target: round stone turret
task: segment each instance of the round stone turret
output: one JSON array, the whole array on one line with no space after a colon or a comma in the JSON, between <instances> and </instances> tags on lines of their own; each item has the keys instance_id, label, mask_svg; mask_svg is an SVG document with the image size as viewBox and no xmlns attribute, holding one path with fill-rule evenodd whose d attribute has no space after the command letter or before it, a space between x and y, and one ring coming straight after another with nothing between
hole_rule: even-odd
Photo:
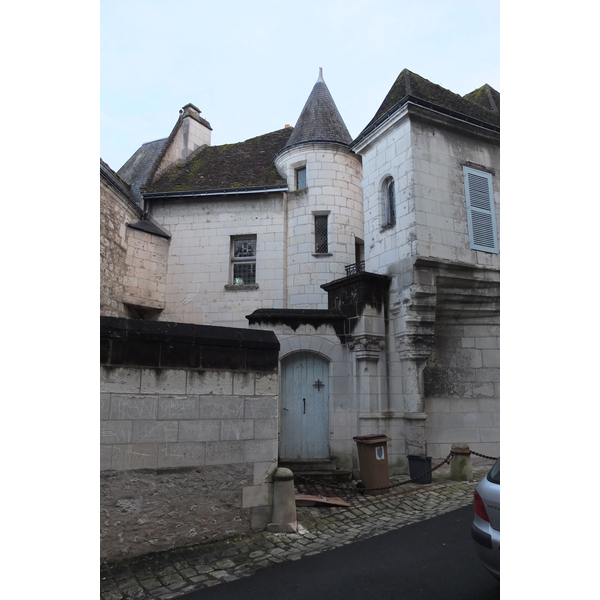
<instances>
[{"instance_id":1,"label":"round stone turret","mask_svg":"<svg viewBox=\"0 0 600 600\"><path fill-rule=\"evenodd\" d=\"M328 309L327 294L320 286L346 276L345 267L360 260L357 249L362 247L363 239L362 168L361 159L350 150L351 137L325 83L320 69L319 76L286 145L274 158L279 174L287 180L289 191L287 195L287 308Z\"/></svg>"}]
</instances>

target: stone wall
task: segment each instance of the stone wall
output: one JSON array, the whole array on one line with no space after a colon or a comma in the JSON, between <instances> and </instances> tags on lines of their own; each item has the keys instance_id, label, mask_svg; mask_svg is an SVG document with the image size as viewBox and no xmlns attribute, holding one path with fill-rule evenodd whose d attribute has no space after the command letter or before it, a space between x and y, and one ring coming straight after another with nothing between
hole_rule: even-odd
<instances>
[{"instance_id":1,"label":"stone wall","mask_svg":"<svg viewBox=\"0 0 600 600\"><path fill-rule=\"evenodd\" d=\"M166 201L152 200L152 217L172 234L166 281L166 304L161 319L180 322L236 327L247 327L246 315L259 308L284 308L284 213L282 195L278 193L204 198L194 201L171 198ZM231 248L233 236L256 235L256 286L232 286Z\"/></svg>"},{"instance_id":2,"label":"stone wall","mask_svg":"<svg viewBox=\"0 0 600 600\"><path fill-rule=\"evenodd\" d=\"M139 228L144 216L143 212L131 199L129 189L106 165L101 163L100 194L100 249L101 253L100 276L101 286L100 309L101 315L115 317L130 317L128 306L159 310L164 309L166 277L169 242L166 232L159 235ZM151 231L157 229L148 221L143 222Z\"/></svg>"},{"instance_id":3,"label":"stone wall","mask_svg":"<svg viewBox=\"0 0 600 600\"><path fill-rule=\"evenodd\" d=\"M276 157L276 165L279 173L286 178L290 191L287 195L286 280L287 308L324 309L328 306L327 295L320 286L346 276L345 266L356 262L356 240L364 238L363 211L361 182L362 170L360 160L345 148L336 144L316 143L307 143L289 148ZM317 254L315 246L315 216L327 216L327 232L328 248L326 253ZM295 170L301 167L306 167L306 188L296 191Z\"/></svg>"},{"instance_id":4,"label":"stone wall","mask_svg":"<svg viewBox=\"0 0 600 600\"><path fill-rule=\"evenodd\" d=\"M390 126L390 134L378 137L370 146L362 151L365 229L365 250L366 270L374 273L387 274L390 266L397 261L412 256L416 250L416 233L412 151L411 146L410 122L406 119L397 121ZM386 227L385 210L385 199L383 185L388 177L392 177L395 183L396 223L394 227Z\"/></svg>"},{"instance_id":5,"label":"stone wall","mask_svg":"<svg viewBox=\"0 0 600 600\"><path fill-rule=\"evenodd\" d=\"M450 131L440 127L435 128L414 118L411 123L416 230L419 256L499 268L499 254L470 250L469 242L463 165L470 164L493 174L492 178L498 235L500 237L500 153L499 142L482 141L461 132Z\"/></svg>"},{"instance_id":6,"label":"stone wall","mask_svg":"<svg viewBox=\"0 0 600 600\"><path fill-rule=\"evenodd\" d=\"M499 321L497 317L468 323L439 321L436 326L434 347L424 372L425 409L428 415L425 426L429 453L436 457L447 457L454 442L467 442L472 450L490 456L498 456L500 452L500 406Z\"/></svg>"},{"instance_id":7,"label":"stone wall","mask_svg":"<svg viewBox=\"0 0 600 600\"><path fill-rule=\"evenodd\" d=\"M115 185L111 184L110 174L101 164L100 193L100 274L101 287L100 294L100 309L102 315L118 317L127 317L127 311L122 301L124 289L123 280L125 272L125 259L127 252L127 231L126 222L140 219L140 212L133 203L128 201L124 193L120 188L117 181Z\"/></svg>"},{"instance_id":8,"label":"stone wall","mask_svg":"<svg viewBox=\"0 0 600 600\"><path fill-rule=\"evenodd\" d=\"M270 522L272 493L271 474L277 465L278 341L272 332L110 318L101 318L101 559L106 560L120 559L263 528Z\"/></svg>"},{"instance_id":9,"label":"stone wall","mask_svg":"<svg viewBox=\"0 0 600 600\"><path fill-rule=\"evenodd\" d=\"M127 253L125 259L126 268L123 280L123 302L136 306L157 309L162 309L165 305L166 277L169 246L169 240L143 231L128 227L126 241Z\"/></svg>"}]
</instances>

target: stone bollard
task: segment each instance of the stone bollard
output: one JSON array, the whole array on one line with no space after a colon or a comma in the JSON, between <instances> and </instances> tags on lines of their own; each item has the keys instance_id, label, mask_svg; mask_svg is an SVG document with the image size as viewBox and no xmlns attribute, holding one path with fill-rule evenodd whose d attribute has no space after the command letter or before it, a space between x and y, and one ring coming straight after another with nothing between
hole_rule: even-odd
<instances>
[{"instance_id":1,"label":"stone bollard","mask_svg":"<svg viewBox=\"0 0 600 600\"><path fill-rule=\"evenodd\" d=\"M267 531L275 533L296 533L298 529L296 511L294 481L294 476L291 470L286 468L278 468L273 475L274 486L273 495L273 522L267 525Z\"/></svg>"},{"instance_id":2,"label":"stone bollard","mask_svg":"<svg viewBox=\"0 0 600 600\"><path fill-rule=\"evenodd\" d=\"M451 465L450 476L452 480L473 482L473 471L471 461L471 457L469 445L465 443L454 443L451 449L453 453L451 460Z\"/></svg>"}]
</instances>

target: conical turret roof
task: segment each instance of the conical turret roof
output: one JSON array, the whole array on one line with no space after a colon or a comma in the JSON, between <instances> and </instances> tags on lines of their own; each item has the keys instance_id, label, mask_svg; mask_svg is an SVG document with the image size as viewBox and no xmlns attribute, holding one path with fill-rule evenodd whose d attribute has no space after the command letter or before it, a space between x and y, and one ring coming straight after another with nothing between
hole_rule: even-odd
<instances>
[{"instance_id":1,"label":"conical turret roof","mask_svg":"<svg viewBox=\"0 0 600 600\"><path fill-rule=\"evenodd\" d=\"M323 79L322 68L320 68L318 79L303 109L285 148L308 142L331 142L348 145L352 142L352 138Z\"/></svg>"}]
</instances>

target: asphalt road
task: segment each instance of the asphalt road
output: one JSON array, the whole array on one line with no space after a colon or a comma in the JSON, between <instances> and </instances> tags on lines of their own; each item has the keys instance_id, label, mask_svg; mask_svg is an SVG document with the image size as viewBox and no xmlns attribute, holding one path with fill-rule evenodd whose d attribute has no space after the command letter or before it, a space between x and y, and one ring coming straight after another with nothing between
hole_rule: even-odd
<instances>
[{"instance_id":1,"label":"asphalt road","mask_svg":"<svg viewBox=\"0 0 600 600\"><path fill-rule=\"evenodd\" d=\"M395 531L295 561L288 561L259 571L250 577L204 589L178 597L178 600L269 600L273 599L300 600L498 600L500 596L500 584L480 565L469 534L474 508L468 506L425 521L405 526Z\"/></svg>"}]
</instances>

